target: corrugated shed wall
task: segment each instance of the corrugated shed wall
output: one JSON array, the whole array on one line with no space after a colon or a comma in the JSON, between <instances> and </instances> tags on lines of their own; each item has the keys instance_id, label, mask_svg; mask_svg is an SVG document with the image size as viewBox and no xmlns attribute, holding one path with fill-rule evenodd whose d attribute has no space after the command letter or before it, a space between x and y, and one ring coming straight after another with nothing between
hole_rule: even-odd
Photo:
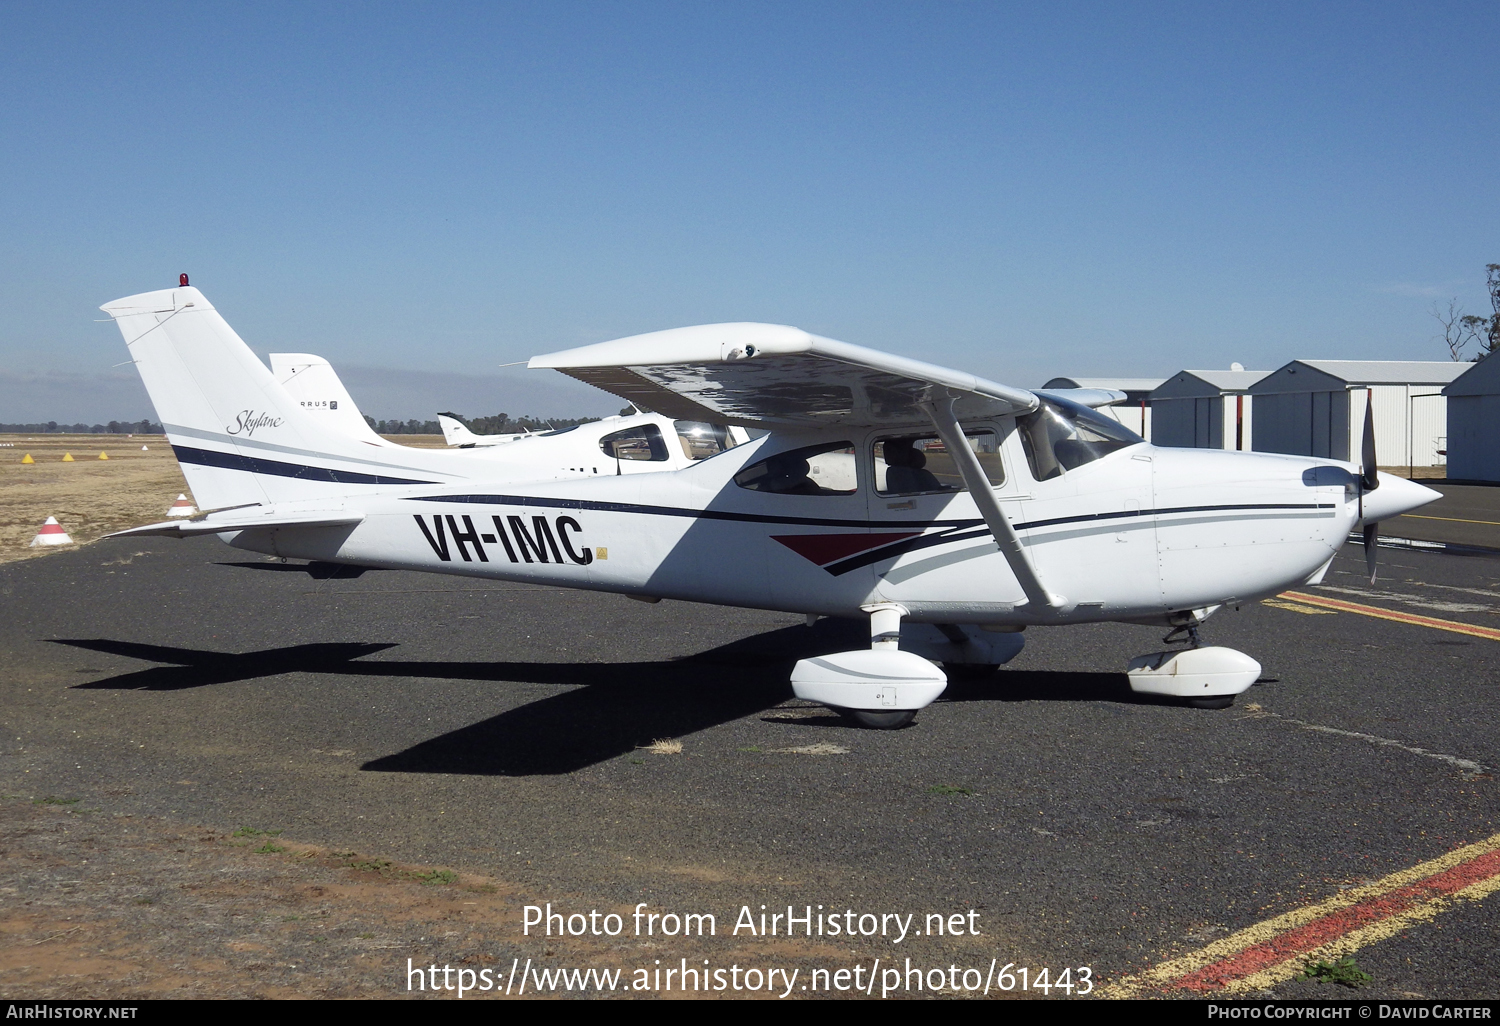
<instances>
[{"instance_id":1,"label":"corrugated shed wall","mask_svg":"<svg viewBox=\"0 0 1500 1026\"><path fill-rule=\"evenodd\" d=\"M1449 396L1448 437L1448 475L1451 479L1500 482L1500 395Z\"/></svg>"},{"instance_id":2,"label":"corrugated shed wall","mask_svg":"<svg viewBox=\"0 0 1500 1026\"><path fill-rule=\"evenodd\" d=\"M1151 404L1153 444L1165 446L1234 449L1236 444L1236 395L1226 395L1221 397L1178 397L1154 399ZM1251 397L1244 396L1244 434L1243 449L1251 449L1250 417Z\"/></svg>"},{"instance_id":3,"label":"corrugated shed wall","mask_svg":"<svg viewBox=\"0 0 1500 1026\"><path fill-rule=\"evenodd\" d=\"M1445 459L1437 450L1446 448L1447 422L1447 400L1441 394L1440 385L1384 385L1373 387L1377 458L1380 465L1428 467L1445 464ZM1351 397L1352 460L1358 461L1364 414L1365 389L1355 389Z\"/></svg>"}]
</instances>

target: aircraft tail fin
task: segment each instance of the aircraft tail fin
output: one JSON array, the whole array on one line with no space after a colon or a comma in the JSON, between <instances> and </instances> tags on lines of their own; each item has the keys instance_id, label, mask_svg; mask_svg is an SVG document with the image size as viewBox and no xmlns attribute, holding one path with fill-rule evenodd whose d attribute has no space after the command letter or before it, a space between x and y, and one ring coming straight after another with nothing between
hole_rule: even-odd
<instances>
[{"instance_id":1,"label":"aircraft tail fin","mask_svg":"<svg viewBox=\"0 0 1500 1026\"><path fill-rule=\"evenodd\" d=\"M318 423L280 383L196 288L185 286L118 299L101 307L118 325L200 508L212 508L324 498L362 492L361 485L429 484L462 476L444 472L446 454L409 449L373 448Z\"/></svg>"},{"instance_id":2,"label":"aircraft tail fin","mask_svg":"<svg viewBox=\"0 0 1500 1026\"><path fill-rule=\"evenodd\" d=\"M286 354L274 353L269 356L273 376L314 420L326 422L329 428L358 441L382 447L391 447L395 445L377 434L363 415L330 363L324 358L310 354Z\"/></svg>"},{"instance_id":3,"label":"aircraft tail fin","mask_svg":"<svg viewBox=\"0 0 1500 1026\"><path fill-rule=\"evenodd\" d=\"M480 437L475 434L461 422L449 414L438 414L438 421L444 436L447 445L456 447L473 446L480 442Z\"/></svg>"}]
</instances>

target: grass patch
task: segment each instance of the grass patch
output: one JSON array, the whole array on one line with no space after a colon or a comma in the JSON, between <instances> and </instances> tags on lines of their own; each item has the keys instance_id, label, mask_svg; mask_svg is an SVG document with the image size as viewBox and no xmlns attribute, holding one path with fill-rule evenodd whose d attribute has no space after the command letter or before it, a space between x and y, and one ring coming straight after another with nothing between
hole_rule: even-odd
<instances>
[{"instance_id":1,"label":"grass patch","mask_svg":"<svg viewBox=\"0 0 1500 1026\"><path fill-rule=\"evenodd\" d=\"M644 765L645 761L641 759L635 759L633 758L628 760L631 765Z\"/></svg>"},{"instance_id":2,"label":"grass patch","mask_svg":"<svg viewBox=\"0 0 1500 1026\"><path fill-rule=\"evenodd\" d=\"M1372 980L1373 976L1358 967L1353 956L1347 956L1333 963L1323 962L1308 962L1302 974L1297 979L1333 983L1352 988L1357 988Z\"/></svg>"},{"instance_id":3,"label":"grass patch","mask_svg":"<svg viewBox=\"0 0 1500 1026\"><path fill-rule=\"evenodd\" d=\"M427 885L451 885L457 882L458 874L450 870L442 869L426 872L414 872L409 875Z\"/></svg>"},{"instance_id":4,"label":"grass patch","mask_svg":"<svg viewBox=\"0 0 1500 1026\"><path fill-rule=\"evenodd\" d=\"M683 748L682 741L675 739L659 739L654 740L649 746L639 746L645 750L658 755L672 755L681 754Z\"/></svg>"},{"instance_id":5,"label":"grass patch","mask_svg":"<svg viewBox=\"0 0 1500 1026\"><path fill-rule=\"evenodd\" d=\"M394 869L393 863L388 860L375 859L352 861L348 864L350 868L364 872L373 872L382 875L389 875Z\"/></svg>"},{"instance_id":6,"label":"grass patch","mask_svg":"<svg viewBox=\"0 0 1500 1026\"><path fill-rule=\"evenodd\" d=\"M929 788L928 793L936 795L949 796L973 796L976 792L970 787L941 784Z\"/></svg>"},{"instance_id":7,"label":"grass patch","mask_svg":"<svg viewBox=\"0 0 1500 1026\"><path fill-rule=\"evenodd\" d=\"M375 873L383 876L417 881L425 885L452 885L458 882L459 876L453 870L439 869L427 871L398 869L391 860L377 859L365 859L346 863L348 867L357 871Z\"/></svg>"},{"instance_id":8,"label":"grass patch","mask_svg":"<svg viewBox=\"0 0 1500 1026\"><path fill-rule=\"evenodd\" d=\"M287 850L285 847L277 845L270 841L268 841L260 847L252 850L255 854L274 854L283 852Z\"/></svg>"},{"instance_id":9,"label":"grass patch","mask_svg":"<svg viewBox=\"0 0 1500 1026\"><path fill-rule=\"evenodd\" d=\"M68 806L76 804L80 802L81 798L65 798L54 796L50 796L33 800L33 804L57 806Z\"/></svg>"},{"instance_id":10,"label":"grass patch","mask_svg":"<svg viewBox=\"0 0 1500 1026\"><path fill-rule=\"evenodd\" d=\"M268 830L263 830L247 827L242 827L234 831L231 836L236 837L250 837L263 836L272 837L279 836L283 831L282 829Z\"/></svg>"}]
</instances>

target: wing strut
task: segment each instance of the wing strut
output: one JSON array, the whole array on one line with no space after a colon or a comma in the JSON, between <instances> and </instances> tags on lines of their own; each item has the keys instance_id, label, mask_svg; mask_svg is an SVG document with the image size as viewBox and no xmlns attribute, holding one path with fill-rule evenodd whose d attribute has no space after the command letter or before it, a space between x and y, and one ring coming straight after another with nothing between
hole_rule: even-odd
<instances>
[{"instance_id":1,"label":"wing strut","mask_svg":"<svg viewBox=\"0 0 1500 1026\"><path fill-rule=\"evenodd\" d=\"M1061 611L1068 605L1065 599L1048 591L1040 579L1017 535L995 497L987 476L966 439L953 411L954 397L926 401L920 405L928 414L961 473L972 498L1033 609Z\"/></svg>"}]
</instances>

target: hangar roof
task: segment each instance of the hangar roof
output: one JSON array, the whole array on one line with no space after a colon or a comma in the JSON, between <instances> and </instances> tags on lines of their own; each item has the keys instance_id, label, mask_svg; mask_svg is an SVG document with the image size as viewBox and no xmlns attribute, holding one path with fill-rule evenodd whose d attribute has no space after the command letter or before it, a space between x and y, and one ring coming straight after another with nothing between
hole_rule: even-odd
<instances>
[{"instance_id":1,"label":"hangar roof","mask_svg":"<svg viewBox=\"0 0 1500 1026\"><path fill-rule=\"evenodd\" d=\"M1460 395L1485 395L1500 394L1500 360L1496 360L1493 354L1473 363L1466 363L1457 365L1466 368L1463 373L1443 390L1443 394L1451 396Z\"/></svg>"},{"instance_id":2,"label":"hangar roof","mask_svg":"<svg viewBox=\"0 0 1500 1026\"><path fill-rule=\"evenodd\" d=\"M1252 385L1272 372L1266 371L1236 370L1182 370L1168 379L1152 393L1152 398L1198 397L1247 392Z\"/></svg>"},{"instance_id":3,"label":"hangar roof","mask_svg":"<svg viewBox=\"0 0 1500 1026\"><path fill-rule=\"evenodd\" d=\"M1295 360L1263 378L1250 390L1254 393L1299 392L1379 385L1446 385L1462 374L1468 365L1451 361L1360 361L1338 360Z\"/></svg>"}]
</instances>

